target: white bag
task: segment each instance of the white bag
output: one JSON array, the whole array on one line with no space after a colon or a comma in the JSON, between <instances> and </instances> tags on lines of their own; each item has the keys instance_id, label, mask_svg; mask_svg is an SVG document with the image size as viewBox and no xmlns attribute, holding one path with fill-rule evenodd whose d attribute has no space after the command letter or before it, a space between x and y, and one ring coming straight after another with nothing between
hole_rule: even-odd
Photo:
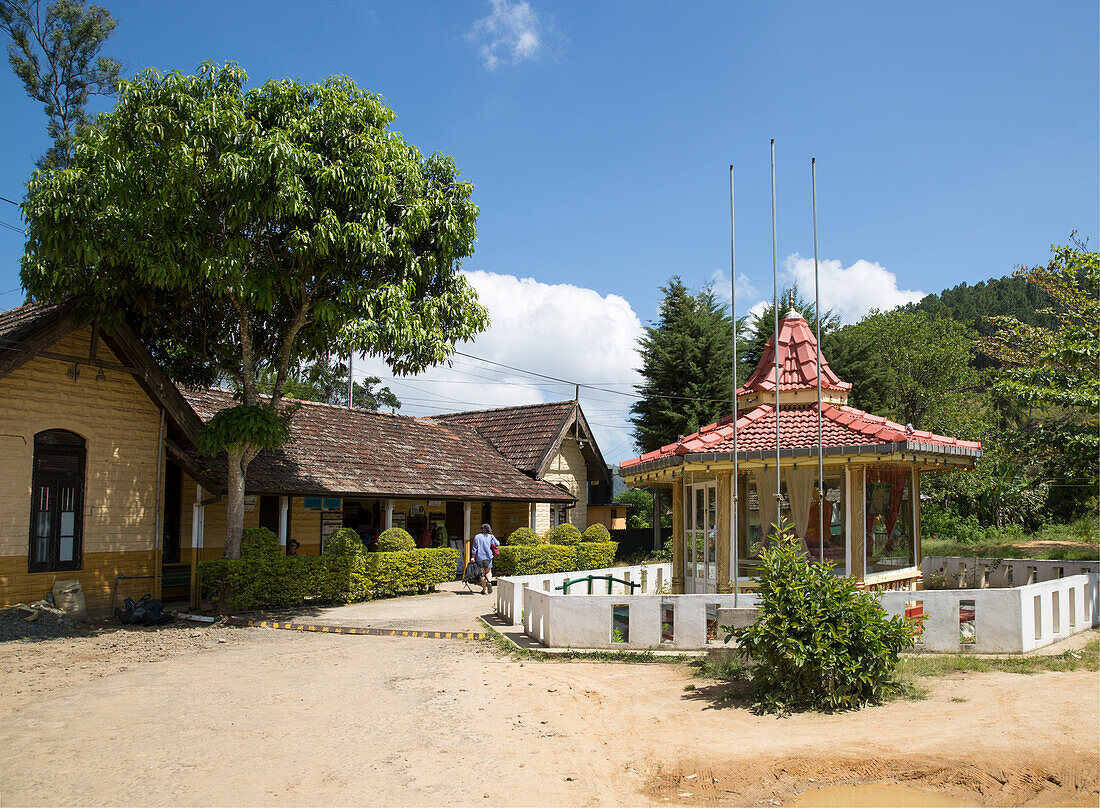
<instances>
[{"instance_id":1,"label":"white bag","mask_svg":"<svg viewBox=\"0 0 1100 808\"><path fill-rule=\"evenodd\" d=\"M55 606L79 621L86 622L88 618L86 604L80 580L59 580L54 582L52 593Z\"/></svg>"}]
</instances>

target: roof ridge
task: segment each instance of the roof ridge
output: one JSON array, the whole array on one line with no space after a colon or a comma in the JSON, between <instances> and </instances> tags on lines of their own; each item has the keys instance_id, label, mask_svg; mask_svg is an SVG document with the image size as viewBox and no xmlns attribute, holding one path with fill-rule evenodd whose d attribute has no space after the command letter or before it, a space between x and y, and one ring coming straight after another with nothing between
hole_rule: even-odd
<instances>
[{"instance_id":1,"label":"roof ridge","mask_svg":"<svg viewBox=\"0 0 1100 808\"><path fill-rule=\"evenodd\" d=\"M342 405L283 396L280 403L287 402L321 408L331 409L339 412L352 413L415 421L430 421L433 416L414 416L396 413L389 413L357 407L350 407ZM199 388L189 388L185 387L180 390L185 396L189 393L226 393L232 396L236 391L221 387ZM270 394L260 394L265 398L270 399Z\"/></svg>"},{"instance_id":2,"label":"roof ridge","mask_svg":"<svg viewBox=\"0 0 1100 808\"><path fill-rule=\"evenodd\" d=\"M478 409L461 411L424 416L419 416L420 418L429 419L435 418L442 419L446 419L457 416L480 414L486 414L490 413L540 407L548 407L566 404L570 405L579 404L578 400L563 400L559 401L505 406L486 409Z\"/></svg>"}]
</instances>

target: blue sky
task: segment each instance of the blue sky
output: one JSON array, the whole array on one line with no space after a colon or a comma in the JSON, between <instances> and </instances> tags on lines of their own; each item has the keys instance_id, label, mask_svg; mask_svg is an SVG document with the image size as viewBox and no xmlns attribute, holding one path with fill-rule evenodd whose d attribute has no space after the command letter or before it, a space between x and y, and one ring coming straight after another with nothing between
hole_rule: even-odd
<instances>
[{"instance_id":1,"label":"blue sky","mask_svg":"<svg viewBox=\"0 0 1100 808\"><path fill-rule=\"evenodd\" d=\"M449 152L477 189L479 243L467 264L487 298L498 300L493 332L466 349L471 354L565 378L630 388L636 328L654 318L662 284L674 273L698 287L719 274L728 286L728 164L736 165L739 313L771 293L771 242L768 140L776 138L779 251L786 278L805 276L812 250L809 157L818 158L819 254L830 263L825 299L852 321L871 305L887 307L927 292L1008 273L1015 265L1041 263L1074 230L1095 240L1100 219L1097 3L855 3L435 2L192 2L171 4L106 0L119 26L105 49L131 73L149 66L192 71L202 59L239 61L254 82L285 75L313 81L340 72L384 96L398 115L397 128L424 151ZM425 377L419 388L395 388L409 413L572 396L567 385L546 386L470 361L465 386ZM0 195L18 200L37 156L47 147L44 116L8 70L0 70L5 125L0 128ZM606 452L626 436L617 396L586 392ZM5 227L0 230L0 293L17 288L21 237ZM0 202L0 221L18 225L18 209ZM0 296L0 308L22 302L16 293ZM609 460L630 456L629 441Z\"/></svg>"}]
</instances>

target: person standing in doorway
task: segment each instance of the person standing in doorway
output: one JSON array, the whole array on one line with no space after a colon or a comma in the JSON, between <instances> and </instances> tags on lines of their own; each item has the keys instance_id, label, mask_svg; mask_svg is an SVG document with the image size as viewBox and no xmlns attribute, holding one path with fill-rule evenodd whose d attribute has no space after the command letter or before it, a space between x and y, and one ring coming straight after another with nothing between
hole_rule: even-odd
<instances>
[{"instance_id":1,"label":"person standing in doorway","mask_svg":"<svg viewBox=\"0 0 1100 808\"><path fill-rule=\"evenodd\" d=\"M492 533L490 525L486 523L481 525L481 531L472 539L472 549L474 560L480 570L480 581L483 595L490 593L492 588L491 574L494 556L499 552L500 543Z\"/></svg>"}]
</instances>

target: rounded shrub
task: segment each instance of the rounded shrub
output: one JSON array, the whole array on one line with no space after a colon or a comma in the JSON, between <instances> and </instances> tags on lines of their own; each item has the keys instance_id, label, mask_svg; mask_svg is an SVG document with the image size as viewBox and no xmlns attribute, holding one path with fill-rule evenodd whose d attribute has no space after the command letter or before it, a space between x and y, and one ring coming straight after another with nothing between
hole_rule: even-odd
<instances>
[{"instance_id":1,"label":"rounded shrub","mask_svg":"<svg viewBox=\"0 0 1100 808\"><path fill-rule=\"evenodd\" d=\"M275 533L265 527L244 529L241 542L241 558L260 558L277 556L282 554L282 549Z\"/></svg>"},{"instance_id":2,"label":"rounded shrub","mask_svg":"<svg viewBox=\"0 0 1100 808\"><path fill-rule=\"evenodd\" d=\"M323 555L328 556L354 556L364 553L364 548L362 540L357 532L350 528L341 528L325 539Z\"/></svg>"},{"instance_id":3,"label":"rounded shrub","mask_svg":"<svg viewBox=\"0 0 1100 808\"><path fill-rule=\"evenodd\" d=\"M587 527L581 535L580 541L585 542L606 542L611 540L610 532L607 527L600 523L596 523Z\"/></svg>"},{"instance_id":4,"label":"rounded shrub","mask_svg":"<svg viewBox=\"0 0 1100 808\"><path fill-rule=\"evenodd\" d=\"M377 542L377 550L386 552L416 550L416 543L412 536L408 532L401 528L390 528L383 531L380 535Z\"/></svg>"},{"instance_id":5,"label":"rounded shrub","mask_svg":"<svg viewBox=\"0 0 1100 808\"><path fill-rule=\"evenodd\" d=\"M755 663L752 674L754 704L759 711L783 713L802 709L835 710L851 708L878 701L899 687L894 675L900 651L913 644L915 621L888 616L873 594L859 590L853 578L835 576L829 565L810 563L798 540L789 535L780 535L776 544L762 551L758 614L752 626L727 630Z\"/></svg>"},{"instance_id":6,"label":"rounded shrub","mask_svg":"<svg viewBox=\"0 0 1100 808\"><path fill-rule=\"evenodd\" d=\"M550 544L569 546L579 543L581 539L581 533L574 525L567 523L563 523L550 530L547 535L547 539Z\"/></svg>"},{"instance_id":7,"label":"rounded shrub","mask_svg":"<svg viewBox=\"0 0 1100 808\"><path fill-rule=\"evenodd\" d=\"M541 539L535 530L528 527L520 527L511 533L504 544L511 546L526 545L536 545L541 543Z\"/></svg>"}]
</instances>

